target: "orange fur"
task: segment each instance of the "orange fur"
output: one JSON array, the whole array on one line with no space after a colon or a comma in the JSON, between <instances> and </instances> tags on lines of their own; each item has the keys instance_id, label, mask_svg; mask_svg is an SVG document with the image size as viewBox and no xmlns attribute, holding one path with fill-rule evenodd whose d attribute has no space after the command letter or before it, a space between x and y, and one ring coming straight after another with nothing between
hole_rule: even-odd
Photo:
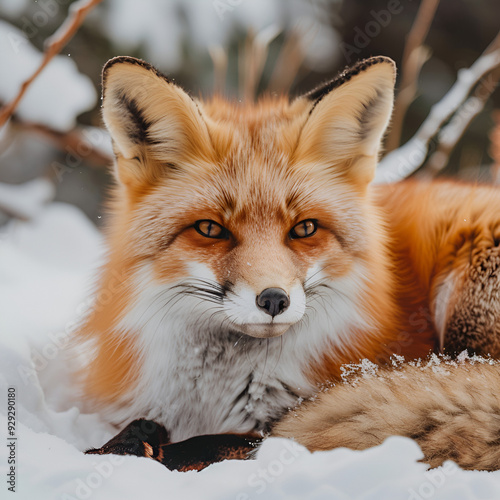
<instances>
[{"instance_id":1,"label":"orange fur","mask_svg":"<svg viewBox=\"0 0 500 500\"><path fill-rule=\"evenodd\" d=\"M352 326L347 343L328 346L319 359L310 359L308 378L317 386L339 378L341 365L366 358L383 365L393 353L412 358L425 356L440 343L435 326L435 297L451 272L463 273L473 252L492 244L499 236L500 195L494 189L439 182L426 185L408 181L394 186L371 187L381 139L391 112L394 65L387 59L378 57L361 64L314 102L304 96L291 101L283 97L265 97L256 104L230 103L218 97L204 102L195 101L145 63L125 57L110 61L104 73L104 118L114 140L118 185L114 192L113 215L108 238L110 252L100 285L97 304L80 333L80 340L92 342L94 357L83 376L87 398L110 404L130 393L143 367L138 332L122 332L118 325L137 298L136 273L143 263L151 263L155 281L166 285L188 275L190 262L201 263L212 271L220 285L243 282L257 294L268 287L287 289L295 283L304 283L308 270L319 261L330 280L346 279L357 265L364 269L358 305L359 315L367 327ZM231 231L232 239L208 240L194 229L196 220L212 220ZM288 235L296 223L309 219L319 220L318 232L310 238L289 240ZM99 298L118 276L111 303L99 308ZM457 298L451 293L450 311Z\"/></svg>"}]
</instances>

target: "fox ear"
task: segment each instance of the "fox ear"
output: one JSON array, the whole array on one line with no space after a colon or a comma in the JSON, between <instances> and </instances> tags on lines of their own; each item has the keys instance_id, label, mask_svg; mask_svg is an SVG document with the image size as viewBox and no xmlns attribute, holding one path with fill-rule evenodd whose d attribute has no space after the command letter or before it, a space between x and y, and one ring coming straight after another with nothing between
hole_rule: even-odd
<instances>
[{"instance_id":1,"label":"fox ear","mask_svg":"<svg viewBox=\"0 0 500 500\"><path fill-rule=\"evenodd\" d=\"M340 75L334 80L304 96L312 102L308 118L302 130L297 149L299 160L314 163L321 168L326 166L329 174L346 175L361 186L365 186L373 179L377 162L382 138L389 122L392 111L396 68L394 62L386 57L375 57L360 62Z\"/></svg>"},{"instance_id":2,"label":"fox ear","mask_svg":"<svg viewBox=\"0 0 500 500\"><path fill-rule=\"evenodd\" d=\"M135 180L154 177L161 174L161 170L184 163L192 163L195 158L199 161L205 156L210 155L212 148L207 126L196 103L189 95L154 68L141 60L129 57L117 57L107 62L102 72L103 100L103 119L113 139L119 178L127 184Z\"/></svg>"}]
</instances>

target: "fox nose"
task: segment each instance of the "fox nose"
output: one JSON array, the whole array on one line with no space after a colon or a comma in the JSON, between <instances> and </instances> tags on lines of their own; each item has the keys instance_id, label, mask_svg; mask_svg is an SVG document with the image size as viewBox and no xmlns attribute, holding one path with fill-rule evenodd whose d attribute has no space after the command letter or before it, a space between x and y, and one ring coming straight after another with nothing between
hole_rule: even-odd
<instances>
[{"instance_id":1,"label":"fox nose","mask_svg":"<svg viewBox=\"0 0 500 500\"><path fill-rule=\"evenodd\" d=\"M267 288L258 295L256 301L258 307L268 314L274 317L280 314L286 310L290 303L289 297L285 291L280 288Z\"/></svg>"}]
</instances>

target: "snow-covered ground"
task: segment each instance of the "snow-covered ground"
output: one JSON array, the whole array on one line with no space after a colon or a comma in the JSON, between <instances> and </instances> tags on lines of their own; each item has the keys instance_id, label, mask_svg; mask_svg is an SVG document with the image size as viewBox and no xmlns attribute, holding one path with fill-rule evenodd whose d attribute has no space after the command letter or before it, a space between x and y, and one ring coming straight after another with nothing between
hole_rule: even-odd
<instances>
[{"instance_id":1,"label":"snow-covered ground","mask_svg":"<svg viewBox=\"0 0 500 500\"><path fill-rule=\"evenodd\" d=\"M213 465L201 472L171 472L158 463L146 458L85 455L81 452L84 448L103 444L113 431L95 415L82 414L74 404L74 397L68 383L69 368L61 356L74 327L74 319L85 310L93 272L102 255L100 234L84 216L72 206L53 203L43 208L31 222L12 222L8 227L0 229L0 434L0 498L9 498L8 460L11 456L7 432L7 397L9 388L14 388L17 425L15 430L16 494L13 498L36 500L49 499L95 499L116 500L145 498L241 500L250 499L321 499L336 500L364 499L397 500L444 499L451 500L500 498L500 473L472 472L463 471L450 462L430 472L418 460L422 455L417 445L407 438L391 437L381 446L361 452L342 449L312 454L290 441L273 438L265 442L254 461L228 461Z\"/></svg>"}]
</instances>

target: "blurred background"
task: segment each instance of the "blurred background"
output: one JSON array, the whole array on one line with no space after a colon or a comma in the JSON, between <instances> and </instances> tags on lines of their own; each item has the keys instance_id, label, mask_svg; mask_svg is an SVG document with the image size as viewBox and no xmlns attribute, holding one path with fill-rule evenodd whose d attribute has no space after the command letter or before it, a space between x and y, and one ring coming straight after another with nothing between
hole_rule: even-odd
<instances>
[{"instance_id":1,"label":"blurred background","mask_svg":"<svg viewBox=\"0 0 500 500\"><path fill-rule=\"evenodd\" d=\"M0 224L13 217L29 218L47 197L79 206L97 226L104 218L102 202L111 181L111 147L100 118L100 73L103 65L111 56L128 55L146 59L195 96L207 96L217 91L233 99L250 100L265 92L302 94L358 60L375 54L393 57L400 69L397 83L402 101L385 149L394 150L414 136L429 115L432 106L440 101L457 81L457 75L473 65L497 36L500 27L499 0L259 0L102 0L89 13L73 37L34 81L6 125L0 128ZM453 176L496 183L500 156L499 118L498 63L493 71L473 85L474 98L459 110L458 125L445 115L435 131L444 130L440 138L430 140L417 174ZM64 23L69 11L83 4L67 0L0 0L0 104L7 104L40 63L47 40Z\"/></svg>"}]
</instances>

